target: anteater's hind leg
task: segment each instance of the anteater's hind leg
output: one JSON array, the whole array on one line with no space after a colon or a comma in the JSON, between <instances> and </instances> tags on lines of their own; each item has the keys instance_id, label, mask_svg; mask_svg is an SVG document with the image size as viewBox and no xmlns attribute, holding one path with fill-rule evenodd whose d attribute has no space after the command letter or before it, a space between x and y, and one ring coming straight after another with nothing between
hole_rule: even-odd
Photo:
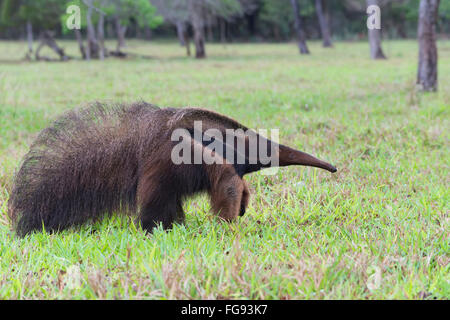
<instances>
[{"instance_id":1,"label":"anteater's hind leg","mask_svg":"<svg viewBox=\"0 0 450 320\"><path fill-rule=\"evenodd\" d=\"M212 210L222 218L228 221L235 219L238 215L243 215L248 204L248 195L249 197L248 189L245 182L236 172L233 166L226 164L221 165L213 165L207 166L207 173L210 178L210 182L211 184L209 192L211 199Z\"/></svg>"}]
</instances>

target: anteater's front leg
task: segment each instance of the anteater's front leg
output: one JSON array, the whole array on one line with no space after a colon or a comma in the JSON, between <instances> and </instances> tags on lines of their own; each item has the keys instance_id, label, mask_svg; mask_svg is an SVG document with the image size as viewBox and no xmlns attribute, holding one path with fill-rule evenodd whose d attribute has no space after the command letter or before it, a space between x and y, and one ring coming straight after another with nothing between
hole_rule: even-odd
<instances>
[{"instance_id":1,"label":"anteater's front leg","mask_svg":"<svg viewBox=\"0 0 450 320\"><path fill-rule=\"evenodd\" d=\"M169 183L170 179L164 178L160 173L155 170L148 170L141 178L139 182L137 195L138 197L139 217L142 227L150 233L154 227L161 223L164 229L168 229L172 227L173 223L182 223L184 220L184 213L182 207L182 200L176 192L173 191L177 189Z\"/></svg>"},{"instance_id":2,"label":"anteater's front leg","mask_svg":"<svg viewBox=\"0 0 450 320\"><path fill-rule=\"evenodd\" d=\"M213 211L225 220L230 221L240 215L243 215L248 204L248 189L244 181L236 172L232 165L226 164L221 165L215 165L207 166L207 173L210 179L210 184L211 184L209 192L211 197L211 203Z\"/></svg>"},{"instance_id":3,"label":"anteater's front leg","mask_svg":"<svg viewBox=\"0 0 450 320\"><path fill-rule=\"evenodd\" d=\"M178 213L178 208L180 207L177 203L175 199L170 199L164 200L164 203L156 199L143 205L140 211L140 219L142 228L150 232L161 223L164 229L170 229L173 225L174 222L182 222Z\"/></svg>"},{"instance_id":4,"label":"anteater's front leg","mask_svg":"<svg viewBox=\"0 0 450 320\"><path fill-rule=\"evenodd\" d=\"M240 211L239 215L242 216L244 215L248 206L250 197L250 192L247 184L245 180L242 179L244 186L241 202Z\"/></svg>"}]
</instances>

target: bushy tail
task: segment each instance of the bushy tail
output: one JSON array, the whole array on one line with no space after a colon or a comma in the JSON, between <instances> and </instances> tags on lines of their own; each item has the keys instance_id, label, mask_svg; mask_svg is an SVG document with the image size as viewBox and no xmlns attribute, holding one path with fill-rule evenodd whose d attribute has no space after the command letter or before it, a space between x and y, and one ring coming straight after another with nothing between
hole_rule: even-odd
<instances>
[{"instance_id":1,"label":"bushy tail","mask_svg":"<svg viewBox=\"0 0 450 320\"><path fill-rule=\"evenodd\" d=\"M154 110L151 106L134 107L126 106L108 106L97 104L88 108L67 113L48 128L42 131L30 148L15 178L13 189L8 204L8 213L19 235L23 236L33 231L41 231L44 227L46 231L56 231L101 218L104 214L116 211L134 211L136 200L138 161L137 156L138 141L134 132L136 126L129 123L135 114L147 108Z\"/></svg>"}]
</instances>

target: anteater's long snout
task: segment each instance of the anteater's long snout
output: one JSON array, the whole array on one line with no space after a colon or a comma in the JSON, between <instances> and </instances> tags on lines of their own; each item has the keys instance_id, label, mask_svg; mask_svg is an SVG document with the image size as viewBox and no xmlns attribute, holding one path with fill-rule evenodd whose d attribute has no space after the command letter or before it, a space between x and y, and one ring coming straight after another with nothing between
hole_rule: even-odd
<instances>
[{"instance_id":1,"label":"anteater's long snout","mask_svg":"<svg viewBox=\"0 0 450 320\"><path fill-rule=\"evenodd\" d=\"M310 166L324 169L329 171L333 173L337 172L336 167L311 155L301 151L293 149L289 147L283 145L279 145L279 166L301 165L306 166Z\"/></svg>"}]
</instances>

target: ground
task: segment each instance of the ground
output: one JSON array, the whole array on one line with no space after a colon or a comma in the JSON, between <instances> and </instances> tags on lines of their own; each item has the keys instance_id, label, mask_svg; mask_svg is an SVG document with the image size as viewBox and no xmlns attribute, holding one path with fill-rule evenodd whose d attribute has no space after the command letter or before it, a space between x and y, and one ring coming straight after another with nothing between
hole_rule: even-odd
<instances>
[{"instance_id":1,"label":"ground","mask_svg":"<svg viewBox=\"0 0 450 320\"><path fill-rule=\"evenodd\" d=\"M175 43L129 41L127 51L148 55L154 58L109 59L105 61L53 63L10 62L25 55L26 43L0 41L0 299L36 299L148 298L155 299L215 298L284 299L450 299L449 254L449 177L450 41L439 41L439 93L421 94L415 90L418 48L415 41L385 41L384 48L388 61L371 61L367 42L336 43L334 49L322 49L319 43L310 43L311 56L299 56L295 43L277 44L212 44L207 46L208 59L201 61L185 57L184 50ZM106 101L130 101L143 100L162 106L201 106L232 117L252 128L279 129L281 142L318 156L336 165L339 171L335 175L320 169L300 167L282 168L274 177L258 173L247 176L252 195L247 215L230 224L222 222L212 214L206 196L195 197L185 204L186 223L166 232L159 228L149 236L127 218L114 217L95 224L57 234L36 233L21 239L11 229L6 210L14 173L33 138L60 113L95 100ZM61 42L70 54L77 55L75 42Z\"/></svg>"}]
</instances>

